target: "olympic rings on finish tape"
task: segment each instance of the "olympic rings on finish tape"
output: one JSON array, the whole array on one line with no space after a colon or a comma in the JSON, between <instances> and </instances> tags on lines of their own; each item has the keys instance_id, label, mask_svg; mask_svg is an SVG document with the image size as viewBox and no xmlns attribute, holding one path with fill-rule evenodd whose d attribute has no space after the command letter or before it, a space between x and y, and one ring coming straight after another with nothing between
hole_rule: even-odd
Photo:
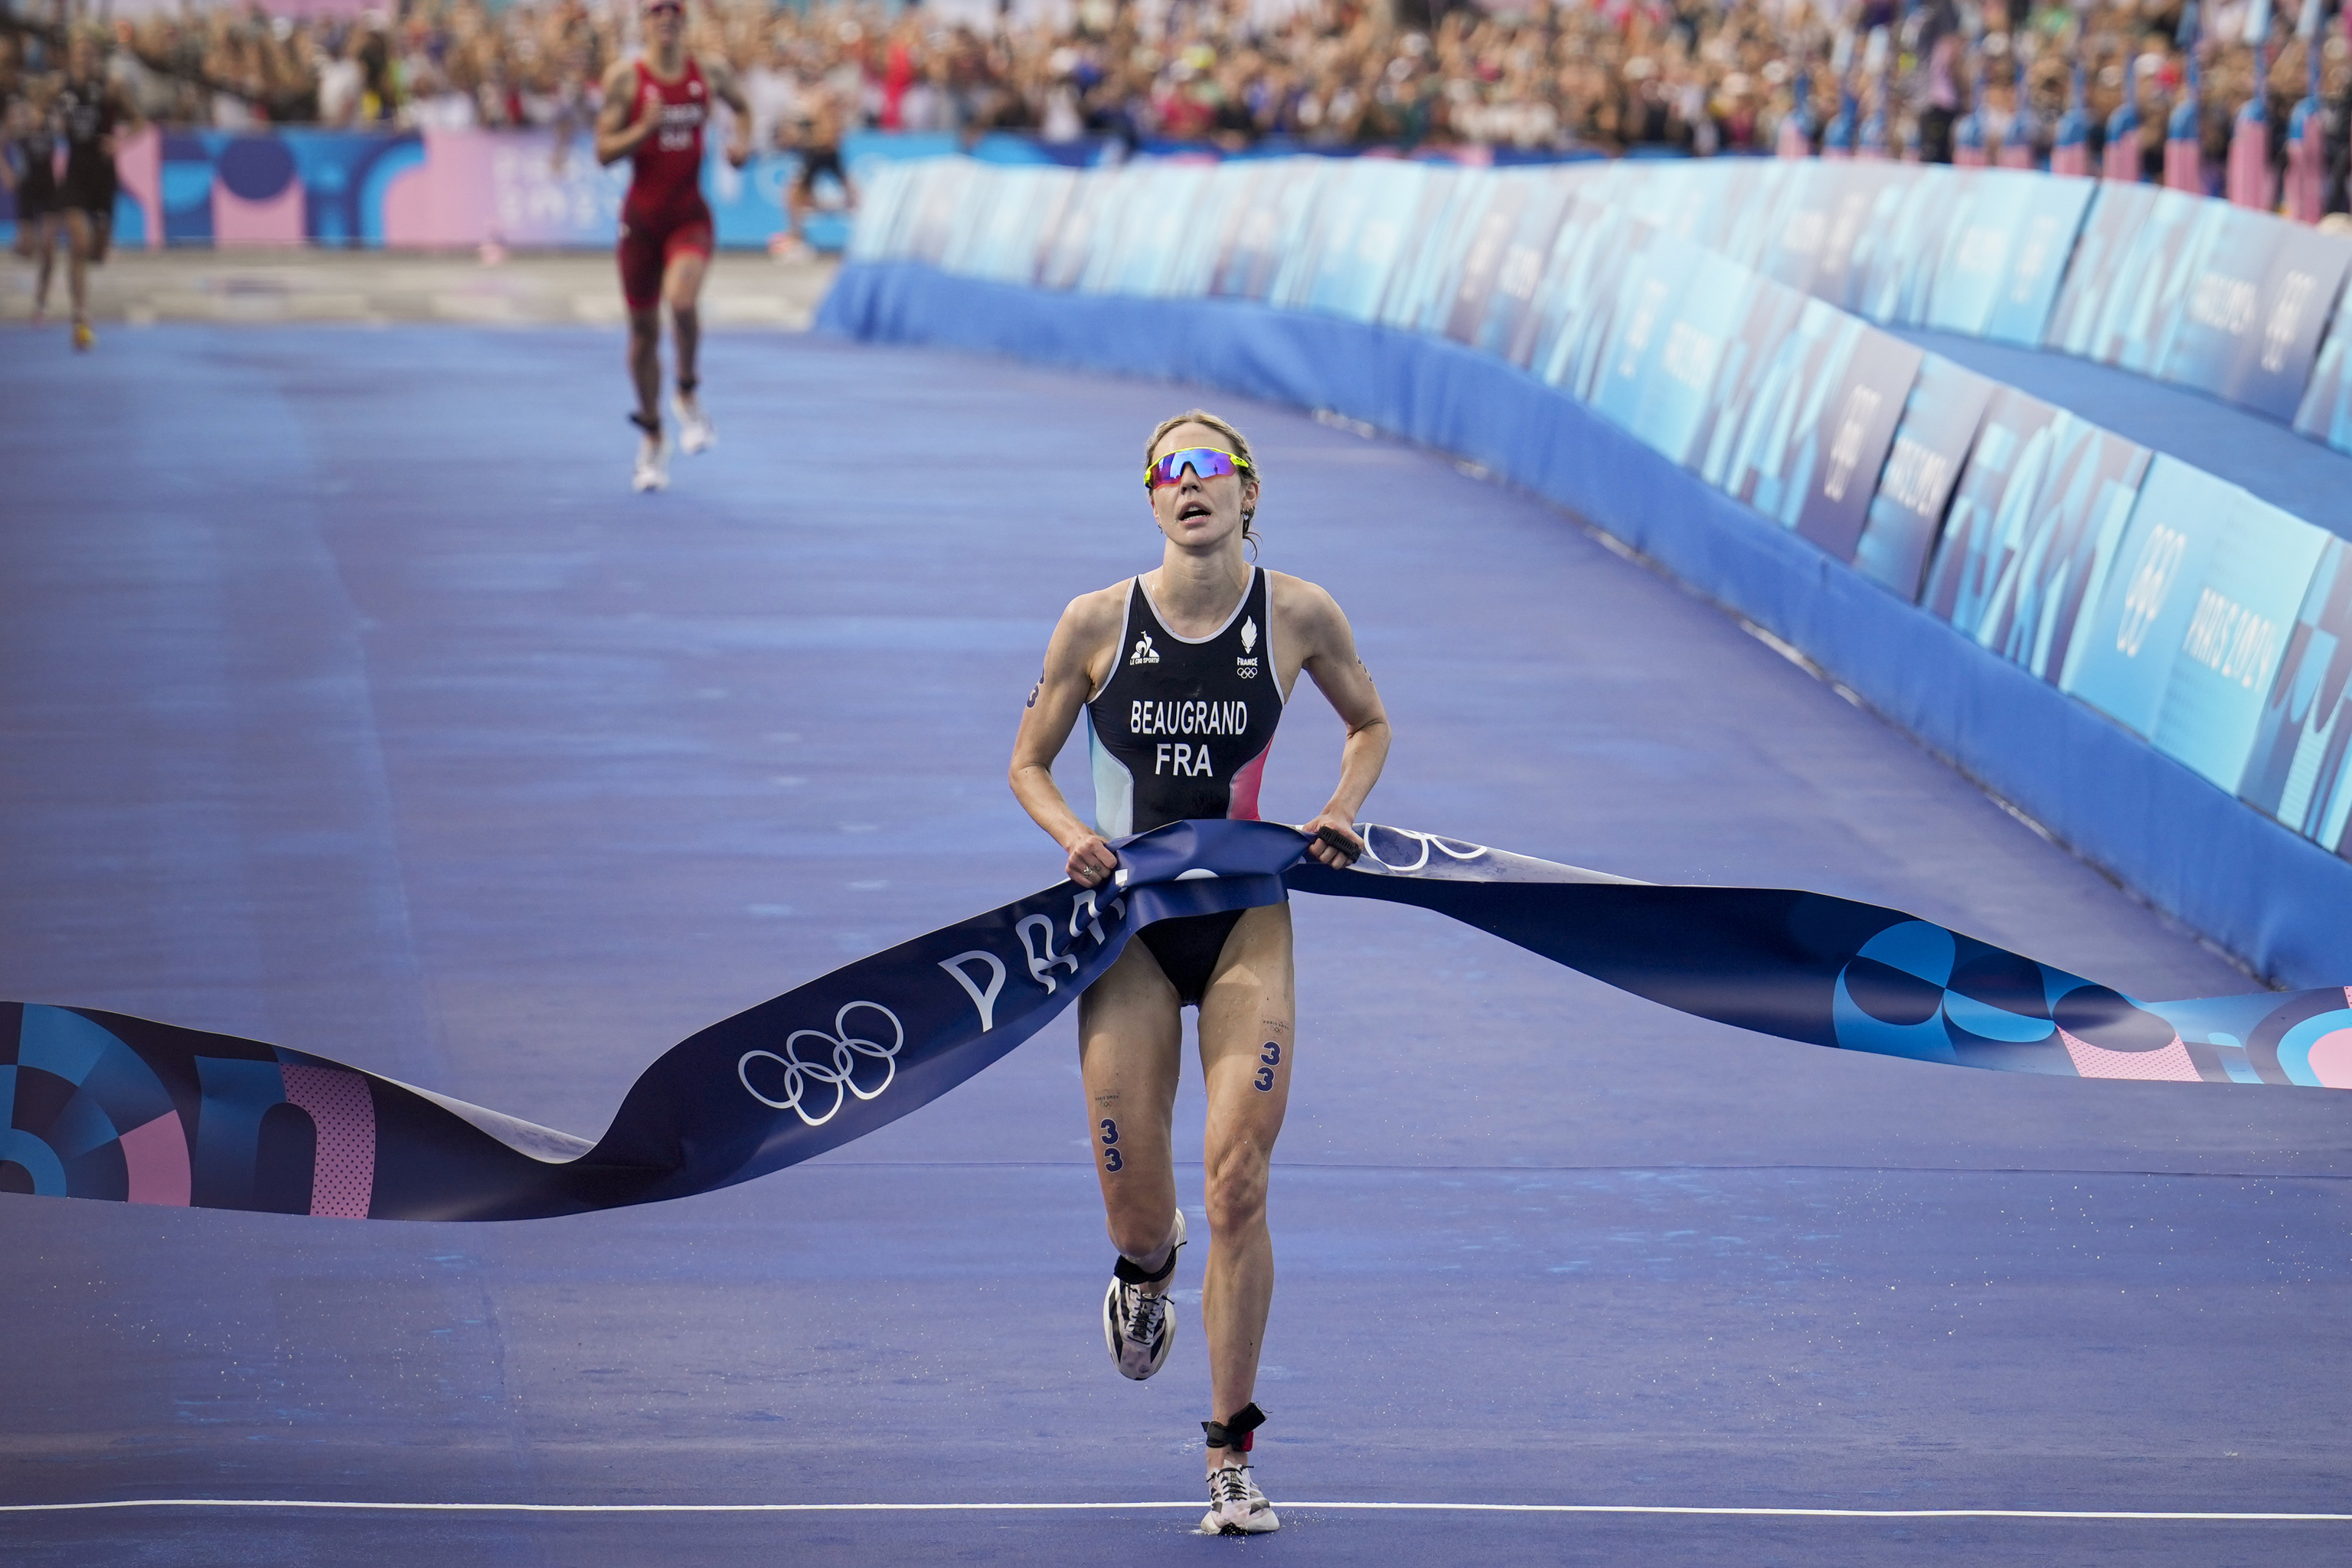
<instances>
[{"instance_id":1,"label":"olympic rings on finish tape","mask_svg":"<svg viewBox=\"0 0 2352 1568\"><path fill-rule=\"evenodd\" d=\"M1454 861L1472 862L1490 854L1486 847L1462 842L1458 845L1436 835L1372 824L1358 824L1358 833L1365 847L1364 857L1385 870L1404 875L1427 868L1432 846ZM1376 834L1418 845L1418 857L1409 864L1399 864L1378 851L1375 840Z\"/></svg>"},{"instance_id":2,"label":"olympic rings on finish tape","mask_svg":"<svg viewBox=\"0 0 2352 1568\"><path fill-rule=\"evenodd\" d=\"M862 1000L845 1004L835 1016L835 1034L807 1028L794 1030L787 1038L782 1055L761 1048L747 1052L739 1058L737 1075L746 1090L763 1104L779 1110L791 1110L809 1127L822 1126L838 1113L849 1095L868 1102L881 1096L895 1079L896 1056L905 1044L905 1030L896 1013L879 1004ZM895 1037L888 1046L851 1035L846 1028L846 1016L861 1007L879 1014L888 1021ZM782 1099L764 1093L750 1080L750 1065L758 1058L777 1063L785 1072ZM803 1101L803 1090L811 1084L833 1087L835 1103L821 1115L812 1116ZM882 1061L885 1069L882 1082L870 1089L860 1087L854 1075L861 1058ZM804 1061L795 1054L802 1039L823 1040L830 1048L830 1063Z\"/></svg>"}]
</instances>

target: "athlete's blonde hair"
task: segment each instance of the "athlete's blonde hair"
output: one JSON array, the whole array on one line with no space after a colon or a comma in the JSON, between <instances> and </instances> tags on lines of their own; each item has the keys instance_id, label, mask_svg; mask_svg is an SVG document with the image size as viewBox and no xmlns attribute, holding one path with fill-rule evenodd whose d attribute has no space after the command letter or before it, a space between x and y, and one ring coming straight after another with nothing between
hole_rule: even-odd
<instances>
[{"instance_id":1,"label":"athlete's blonde hair","mask_svg":"<svg viewBox=\"0 0 2352 1568\"><path fill-rule=\"evenodd\" d=\"M1155 426L1146 444L1146 467L1153 463L1158 444L1174 428L1186 424L1202 425L1214 430L1230 444L1230 450L1247 465L1247 478L1252 483L1260 480L1260 471L1246 437L1230 422L1203 409L1194 408L1162 420ZM1243 513L1243 538L1255 549L1260 538L1250 527L1255 511L1253 507Z\"/></svg>"}]
</instances>

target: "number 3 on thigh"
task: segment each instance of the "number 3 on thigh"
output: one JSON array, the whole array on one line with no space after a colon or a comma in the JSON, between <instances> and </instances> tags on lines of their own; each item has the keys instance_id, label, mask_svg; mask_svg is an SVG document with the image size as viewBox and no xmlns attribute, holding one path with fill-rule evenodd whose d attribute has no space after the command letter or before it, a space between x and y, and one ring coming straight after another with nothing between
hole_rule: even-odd
<instances>
[{"instance_id":1,"label":"number 3 on thigh","mask_svg":"<svg viewBox=\"0 0 2352 1568\"><path fill-rule=\"evenodd\" d=\"M1255 1086L1259 1091L1270 1091L1274 1085L1276 1066L1279 1064L1282 1053L1280 1044L1269 1040L1265 1046L1260 1058L1262 1065L1255 1074Z\"/></svg>"},{"instance_id":2,"label":"number 3 on thigh","mask_svg":"<svg viewBox=\"0 0 2352 1568\"><path fill-rule=\"evenodd\" d=\"M1124 1160L1122 1152L1116 1147L1119 1134L1114 1120L1105 1119L1100 1123L1105 1170L1115 1174L1123 1169Z\"/></svg>"}]
</instances>

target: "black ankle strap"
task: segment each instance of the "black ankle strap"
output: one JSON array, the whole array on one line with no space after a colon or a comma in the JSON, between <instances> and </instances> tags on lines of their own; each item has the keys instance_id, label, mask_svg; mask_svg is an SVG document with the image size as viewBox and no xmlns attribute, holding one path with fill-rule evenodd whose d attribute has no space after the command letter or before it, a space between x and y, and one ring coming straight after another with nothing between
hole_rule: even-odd
<instances>
[{"instance_id":1,"label":"black ankle strap","mask_svg":"<svg viewBox=\"0 0 2352 1568\"><path fill-rule=\"evenodd\" d=\"M1174 1272L1181 1247L1171 1247L1168 1262L1156 1272L1149 1272L1122 1255L1116 1259L1114 1267L1115 1277L1123 1283L1130 1285L1156 1284L1169 1279Z\"/></svg>"},{"instance_id":2,"label":"black ankle strap","mask_svg":"<svg viewBox=\"0 0 2352 1568\"><path fill-rule=\"evenodd\" d=\"M1167 1262L1155 1272L1149 1272L1122 1254L1115 1260L1114 1272L1117 1280L1128 1285L1158 1284L1170 1279L1173 1275L1183 1243L1178 1239L1170 1248Z\"/></svg>"},{"instance_id":3,"label":"black ankle strap","mask_svg":"<svg viewBox=\"0 0 2352 1568\"><path fill-rule=\"evenodd\" d=\"M682 377L677 379L677 391L690 397L698 388L698 378Z\"/></svg>"},{"instance_id":4,"label":"black ankle strap","mask_svg":"<svg viewBox=\"0 0 2352 1568\"><path fill-rule=\"evenodd\" d=\"M638 412L631 412L627 416L629 421L648 436L659 436L661 427L658 417L647 416Z\"/></svg>"},{"instance_id":5,"label":"black ankle strap","mask_svg":"<svg viewBox=\"0 0 2352 1568\"><path fill-rule=\"evenodd\" d=\"M1203 1421L1205 1446L1210 1448L1236 1449L1244 1453L1249 1453L1254 1446L1253 1433L1267 1420L1265 1413L1253 1402L1225 1422Z\"/></svg>"}]
</instances>

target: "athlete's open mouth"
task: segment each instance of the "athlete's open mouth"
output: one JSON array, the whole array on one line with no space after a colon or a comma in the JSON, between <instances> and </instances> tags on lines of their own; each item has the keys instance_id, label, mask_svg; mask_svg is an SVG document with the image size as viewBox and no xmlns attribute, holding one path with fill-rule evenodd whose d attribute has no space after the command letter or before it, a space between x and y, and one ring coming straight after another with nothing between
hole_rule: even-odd
<instances>
[{"instance_id":1,"label":"athlete's open mouth","mask_svg":"<svg viewBox=\"0 0 2352 1568\"><path fill-rule=\"evenodd\" d=\"M1202 503L1196 502L1188 504L1181 508L1178 516L1178 521L1187 521L1196 517L1208 517L1213 515L1213 510Z\"/></svg>"}]
</instances>

